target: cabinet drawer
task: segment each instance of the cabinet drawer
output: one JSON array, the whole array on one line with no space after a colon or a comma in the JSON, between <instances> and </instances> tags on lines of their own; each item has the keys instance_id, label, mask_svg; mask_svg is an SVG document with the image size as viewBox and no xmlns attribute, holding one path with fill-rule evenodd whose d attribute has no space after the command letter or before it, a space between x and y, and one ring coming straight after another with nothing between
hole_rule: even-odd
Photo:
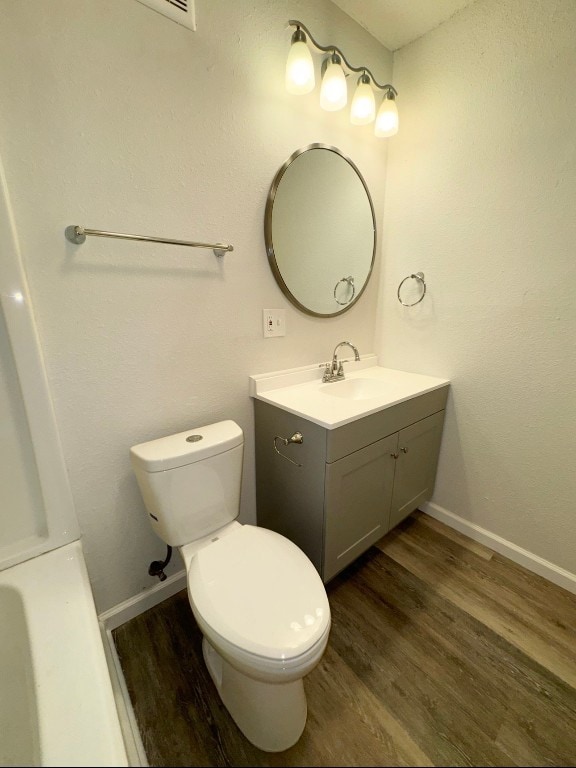
<instances>
[{"instance_id":1,"label":"cabinet drawer","mask_svg":"<svg viewBox=\"0 0 576 768\"><path fill-rule=\"evenodd\" d=\"M328 463L333 462L407 426L445 408L449 385L400 403L327 432L326 459Z\"/></svg>"}]
</instances>

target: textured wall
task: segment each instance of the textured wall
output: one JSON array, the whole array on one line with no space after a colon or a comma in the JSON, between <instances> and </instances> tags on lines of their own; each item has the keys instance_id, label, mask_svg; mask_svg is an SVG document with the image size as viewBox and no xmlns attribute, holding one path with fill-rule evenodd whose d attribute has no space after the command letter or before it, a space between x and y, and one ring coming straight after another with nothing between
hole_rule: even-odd
<instances>
[{"instance_id":1,"label":"textured wall","mask_svg":"<svg viewBox=\"0 0 576 768\"><path fill-rule=\"evenodd\" d=\"M248 389L248 375L327 360L336 342L349 337L363 353L373 352L378 281L374 278L358 305L339 318L321 319L307 316L289 305L273 279L264 248L263 219L266 197L275 172L295 149L316 141L334 145L353 159L368 180L379 221L383 214L386 142L374 138L370 128L352 128L345 113L324 113L317 105L318 93L296 98L284 92L284 68L290 37L287 19L300 18L319 41L338 44L352 63L366 63L382 83L390 80L391 54L327 0L294 2L197 0L197 32L191 32L133 0L55 0L41 3L0 0L0 143L62 441L98 609L102 611L158 582L147 575L148 562L164 555L164 546L150 530L129 461L130 445L224 418L234 418L246 432L241 521L254 522L253 414ZM210 251L91 238L80 248L65 242L63 231L68 224L202 241L230 241L236 250L219 262ZM262 308L287 308L287 337L263 339Z\"/></svg>"},{"instance_id":2,"label":"textured wall","mask_svg":"<svg viewBox=\"0 0 576 768\"><path fill-rule=\"evenodd\" d=\"M434 503L572 572L576 572L576 518L575 361L576 301L576 133L576 46L576 3L570 0L479 0L439 28L395 54L394 82L400 93L401 131L390 145L384 236L385 268L381 275L382 309L379 321L377 350L388 366L452 378L452 386ZM423 270L429 291L424 301L412 310L401 307L396 298L397 283L407 274Z\"/></svg>"}]
</instances>

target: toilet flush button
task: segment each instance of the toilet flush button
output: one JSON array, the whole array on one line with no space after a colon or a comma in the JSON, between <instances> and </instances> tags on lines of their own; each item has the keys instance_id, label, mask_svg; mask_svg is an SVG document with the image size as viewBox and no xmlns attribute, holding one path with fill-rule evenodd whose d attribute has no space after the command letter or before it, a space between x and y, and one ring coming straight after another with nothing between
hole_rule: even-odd
<instances>
[{"instance_id":1,"label":"toilet flush button","mask_svg":"<svg viewBox=\"0 0 576 768\"><path fill-rule=\"evenodd\" d=\"M197 442L203 439L203 436L199 434L192 434L194 435L189 435L186 439L187 442Z\"/></svg>"}]
</instances>

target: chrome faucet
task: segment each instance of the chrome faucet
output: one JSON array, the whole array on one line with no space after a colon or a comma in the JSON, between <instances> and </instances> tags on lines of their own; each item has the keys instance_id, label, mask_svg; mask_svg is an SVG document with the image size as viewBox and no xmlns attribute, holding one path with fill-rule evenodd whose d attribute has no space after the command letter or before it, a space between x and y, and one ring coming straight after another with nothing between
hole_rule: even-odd
<instances>
[{"instance_id":1,"label":"chrome faucet","mask_svg":"<svg viewBox=\"0 0 576 768\"><path fill-rule=\"evenodd\" d=\"M345 376L342 363L344 361L339 361L337 357L337 350L344 345L348 346L353 350L355 362L360 360L360 355L355 345L348 341L339 342L334 349L332 360L331 362L325 364L325 369L322 381L325 382L334 382L344 380Z\"/></svg>"}]
</instances>

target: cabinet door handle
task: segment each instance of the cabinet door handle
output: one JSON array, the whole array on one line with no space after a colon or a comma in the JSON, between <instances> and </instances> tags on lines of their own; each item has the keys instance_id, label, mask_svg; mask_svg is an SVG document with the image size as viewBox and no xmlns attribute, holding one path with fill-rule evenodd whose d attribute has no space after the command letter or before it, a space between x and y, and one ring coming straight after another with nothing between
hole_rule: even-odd
<instances>
[{"instance_id":1,"label":"cabinet door handle","mask_svg":"<svg viewBox=\"0 0 576 768\"><path fill-rule=\"evenodd\" d=\"M398 459L399 455L399 453L391 453L390 456L395 459Z\"/></svg>"},{"instance_id":2,"label":"cabinet door handle","mask_svg":"<svg viewBox=\"0 0 576 768\"><path fill-rule=\"evenodd\" d=\"M408 451L408 448L406 447L402 447L401 450L405 455Z\"/></svg>"}]
</instances>

